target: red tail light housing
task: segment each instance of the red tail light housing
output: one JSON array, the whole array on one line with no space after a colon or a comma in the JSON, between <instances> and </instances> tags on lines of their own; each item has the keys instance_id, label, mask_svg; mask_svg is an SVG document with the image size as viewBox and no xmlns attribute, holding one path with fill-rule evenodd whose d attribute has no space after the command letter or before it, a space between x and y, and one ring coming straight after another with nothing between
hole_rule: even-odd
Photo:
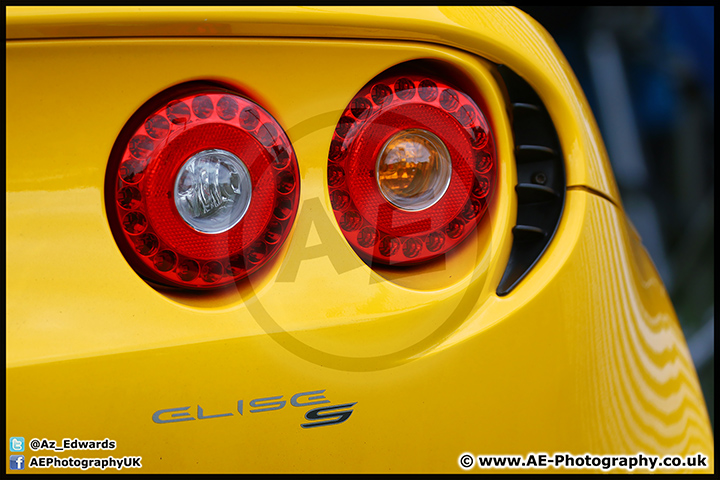
<instances>
[{"instance_id":1,"label":"red tail light housing","mask_svg":"<svg viewBox=\"0 0 720 480\"><path fill-rule=\"evenodd\" d=\"M276 253L287 237L297 212L300 186L297 160L289 140L277 121L259 105L235 92L211 85L194 85L150 101L131 118L113 148L106 175L106 206L110 225L117 243L128 262L145 279L162 285L193 289L210 289L238 281L257 270Z\"/></svg>"},{"instance_id":2,"label":"red tail light housing","mask_svg":"<svg viewBox=\"0 0 720 480\"><path fill-rule=\"evenodd\" d=\"M462 242L474 229L485 213L496 183L496 154L493 138L485 117L473 99L444 80L426 75L394 75L370 81L352 100L343 112L334 133L328 159L328 182L332 207L337 221L347 240L360 256L371 263L391 265L410 265L425 262L444 254Z\"/></svg>"}]
</instances>

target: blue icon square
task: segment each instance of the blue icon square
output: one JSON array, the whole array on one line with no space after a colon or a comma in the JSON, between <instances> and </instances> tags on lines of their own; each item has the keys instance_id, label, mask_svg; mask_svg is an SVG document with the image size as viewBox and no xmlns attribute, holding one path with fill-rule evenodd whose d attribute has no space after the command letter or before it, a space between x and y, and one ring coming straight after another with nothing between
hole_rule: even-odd
<instances>
[{"instance_id":1,"label":"blue icon square","mask_svg":"<svg viewBox=\"0 0 720 480\"><path fill-rule=\"evenodd\" d=\"M10 469L13 470L24 470L25 461L24 460L24 455L11 455L10 458Z\"/></svg>"},{"instance_id":2,"label":"blue icon square","mask_svg":"<svg viewBox=\"0 0 720 480\"><path fill-rule=\"evenodd\" d=\"M24 437L10 437L10 451L15 452L23 452L25 447L24 446L25 444Z\"/></svg>"}]
</instances>

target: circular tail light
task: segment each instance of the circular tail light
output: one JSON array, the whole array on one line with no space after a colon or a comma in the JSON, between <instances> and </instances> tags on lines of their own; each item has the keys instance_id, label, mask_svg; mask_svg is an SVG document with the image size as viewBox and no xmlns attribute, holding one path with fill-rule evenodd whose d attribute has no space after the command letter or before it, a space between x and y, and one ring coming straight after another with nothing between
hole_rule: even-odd
<instances>
[{"instance_id":1,"label":"circular tail light","mask_svg":"<svg viewBox=\"0 0 720 480\"><path fill-rule=\"evenodd\" d=\"M415 75L396 75L372 81L359 92L345 109L335 130L328 158L328 182L332 207L337 221L347 240L358 254L369 262L392 265L409 265L431 260L447 252L462 242L474 229L484 215L496 181L496 156L494 144L485 116L471 97L438 78Z\"/></svg>"},{"instance_id":2,"label":"circular tail light","mask_svg":"<svg viewBox=\"0 0 720 480\"><path fill-rule=\"evenodd\" d=\"M106 176L106 206L110 224L117 243L128 262L143 277L158 284L193 289L214 288L240 280L258 269L276 253L287 237L298 208L299 192L299 173L296 157L288 138L276 120L259 105L231 91L211 86L200 86L149 102L131 118L113 148Z\"/></svg>"}]
</instances>

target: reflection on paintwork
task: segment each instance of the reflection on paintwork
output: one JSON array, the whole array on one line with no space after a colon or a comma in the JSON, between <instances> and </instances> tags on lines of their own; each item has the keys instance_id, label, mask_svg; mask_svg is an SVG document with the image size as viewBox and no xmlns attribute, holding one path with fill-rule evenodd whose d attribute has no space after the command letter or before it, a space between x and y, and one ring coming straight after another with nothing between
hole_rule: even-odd
<instances>
[{"instance_id":1,"label":"reflection on paintwork","mask_svg":"<svg viewBox=\"0 0 720 480\"><path fill-rule=\"evenodd\" d=\"M636 452L689 455L713 450L712 435L697 376L666 292L647 254L630 231L619 209L606 200L581 191L569 190L567 207L570 212L560 227L565 234L578 207L585 203L586 214L579 241L560 271L547 283L542 279L550 261L545 259L538 264L532 278L508 298L488 308L492 315L501 318L504 304L513 311L503 320L528 331L514 337L499 324L484 333L491 336L494 329L504 330L505 344L512 347L516 354L544 350L543 344L554 345L555 353L549 360L530 353L524 356L528 361L540 362L540 369L563 380L564 386L553 385L537 391L533 402L537 411L549 415L557 407L545 404L553 399L560 401L567 418L578 418L582 441L572 445L573 452L614 453ZM484 332L476 320L458 332L437 348L438 354L452 350ZM546 255L552 259L567 246L562 234ZM506 371L511 358L497 359L502 371ZM593 265L592 269L579 268L580 264ZM529 336L530 344L519 336ZM534 331L539 323L542 331ZM519 383L524 377L514 377ZM532 297L523 305L526 296Z\"/></svg>"}]
</instances>

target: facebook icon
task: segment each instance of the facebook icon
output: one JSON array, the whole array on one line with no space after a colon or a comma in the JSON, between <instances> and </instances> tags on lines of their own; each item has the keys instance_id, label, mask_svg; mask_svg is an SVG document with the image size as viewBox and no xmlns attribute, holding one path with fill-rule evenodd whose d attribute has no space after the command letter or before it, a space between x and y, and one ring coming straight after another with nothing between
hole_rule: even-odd
<instances>
[{"instance_id":1,"label":"facebook icon","mask_svg":"<svg viewBox=\"0 0 720 480\"><path fill-rule=\"evenodd\" d=\"M13 470L24 470L24 455L11 455L10 458L10 469Z\"/></svg>"}]
</instances>

